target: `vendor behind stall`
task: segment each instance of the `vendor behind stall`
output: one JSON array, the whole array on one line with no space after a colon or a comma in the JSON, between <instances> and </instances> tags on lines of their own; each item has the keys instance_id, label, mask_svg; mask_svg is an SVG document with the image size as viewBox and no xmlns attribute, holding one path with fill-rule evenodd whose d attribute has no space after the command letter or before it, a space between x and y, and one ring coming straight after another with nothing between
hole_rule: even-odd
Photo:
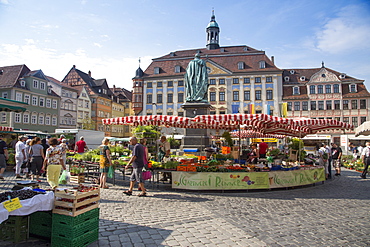
<instances>
[{"instance_id":1,"label":"vendor behind stall","mask_svg":"<svg viewBox=\"0 0 370 247\"><path fill-rule=\"evenodd\" d=\"M248 155L248 163L255 164L257 164L259 156L259 151L257 147L257 144L251 144L251 151Z\"/></svg>"}]
</instances>

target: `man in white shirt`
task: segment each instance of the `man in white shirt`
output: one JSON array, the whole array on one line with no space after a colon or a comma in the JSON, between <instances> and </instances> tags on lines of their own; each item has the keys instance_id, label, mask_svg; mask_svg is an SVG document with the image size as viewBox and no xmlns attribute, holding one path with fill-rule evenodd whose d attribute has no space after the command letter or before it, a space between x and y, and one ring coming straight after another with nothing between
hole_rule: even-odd
<instances>
[{"instance_id":1,"label":"man in white shirt","mask_svg":"<svg viewBox=\"0 0 370 247\"><path fill-rule=\"evenodd\" d=\"M16 164L16 168L15 172L16 174L16 178L23 178L20 175L21 165L22 167L23 162L27 160L26 147L24 142L28 139L24 136L20 136L18 139L18 141L15 146L15 152L16 152L15 156Z\"/></svg>"},{"instance_id":2,"label":"man in white shirt","mask_svg":"<svg viewBox=\"0 0 370 247\"><path fill-rule=\"evenodd\" d=\"M361 174L361 178L366 179L366 176L368 168L370 164L370 142L366 142L366 147L362 149L361 158L365 166L364 167L363 173Z\"/></svg>"}]
</instances>

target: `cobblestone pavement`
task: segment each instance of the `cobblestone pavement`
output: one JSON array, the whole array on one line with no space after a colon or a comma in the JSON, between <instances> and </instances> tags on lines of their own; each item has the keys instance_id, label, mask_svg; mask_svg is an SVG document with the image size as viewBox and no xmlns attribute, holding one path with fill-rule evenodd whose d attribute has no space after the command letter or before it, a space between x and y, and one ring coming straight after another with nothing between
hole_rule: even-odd
<instances>
[{"instance_id":1,"label":"cobblestone pavement","mask_svg":"<svg viewBox=\"0 0 370 247\"><path fill-rule=\"evenodd\" d=\"M311 186L280 190L224 193L220 192L194 192L174 190L168 185L151 186L149 183L148 197L137 197L138 191L134 191L134 195L128 197L121 192L127 188L128 180L118 180L116 185L102 191L100 207L100 219L99 240L88 247L102 246L263 246L370 246L370 179L365 180L360 178L360 173L352 170L343 169L342 176L333 178L322 184ZM32 240L15 245L8 245L0 242L0 246L48 246L46 242ZM9 184L13 181L11 174L6 174L6 181L0 181L0 192L9 188Z\"/></svg>"}]
</instances>

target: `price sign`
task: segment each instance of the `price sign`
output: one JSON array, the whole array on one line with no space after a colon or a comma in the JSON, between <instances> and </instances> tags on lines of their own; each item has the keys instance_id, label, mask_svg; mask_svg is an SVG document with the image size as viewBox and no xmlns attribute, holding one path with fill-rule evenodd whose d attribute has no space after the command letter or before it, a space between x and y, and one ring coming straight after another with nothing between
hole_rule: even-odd
<instances>
[{"instance_id":1,"label":"price sign","mask_svg":"<svg viewBox=\"0 0 370 247\"><path fill-rule=\"evenodd\" d=\"M5 209L7 209L8 212L10 212L22 207L22 206L18 197L4 202L2 202L2 203Z\"/></svg>"}]
</instances>

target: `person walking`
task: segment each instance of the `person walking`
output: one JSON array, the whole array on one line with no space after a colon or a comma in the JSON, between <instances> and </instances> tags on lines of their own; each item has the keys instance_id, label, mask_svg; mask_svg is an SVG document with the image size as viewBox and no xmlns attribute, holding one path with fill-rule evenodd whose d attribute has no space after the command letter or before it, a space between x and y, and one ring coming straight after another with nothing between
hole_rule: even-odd
<instances>
[{"instance_id":1,"label":"person walking","mask_svg":"<svg viewBox=\"0 0 370 247\"><path fill-rule=\"evenodd\" d=\"M165 162L170 156L170 143L167 141L166 136L161 136L160 140L159 141L159 148L157 157L158 162ZM169 177L170 179L171 173L167 172L163 172L163 177L159 180L162 181L167 181Z\"/></svg>"},{"instance_id":2,"label":"person walking","mask_svg":"<svg viewBox=\"0 0 370 247\"><path fill-rule=\"evenodd\" d=\"M366 179L366 175L368 171L367 171L370 164L370 142L366 142L366 147L362 149L361 158L364 164L364 169L361 175L361 178Z\"/></svg>"},{"instance_id":3,"label":"person walking","mask_svg":"<svg viewBox=\"0 0 370 247\"><path fill-rule=\"evenodd\" d=\"M328 145L325 146L328 156L328 178L331 179L332 177L332 164L331 166L332 162L331 147Z\"/></svg>"},{"instance_id":4,"label":"person walking","mask_svg":"<svg viewBox=\"0 0 370 247\"><path fill-rule=\"evenodd\" d=\"M31 139L27 139L25 143L25 147L26 159L29 160L30 160L29 149L30 151L30 142L33 140ZM30 177L29 173L30 169L31 168L27 167L23 169L24 174L25 172L25 177L23 178L30 178Z\"/></svg>"},{"instance_id":5,"label":"person walking","mask_svg":"<svg viewBox=\"0 0 370 247\"><path fill-rule=\"evenodd\" d=\"M144 138L140 140L140 144L143 145L144 149L144 167L148 168L149 160L149 156L148 149L146 145L147 145L147 140ZM138 189L140 192L142 189L141 190L140 183Z\"/></svg>"},{"instance_id":6,"label":"person walking","mask_svg":"<svg viewBox=\"0 0 370 247\"><path fill-rule=\"evenodd\" d=\"M88 148L83 136L81 136L79 141L77 141L75 145L75 150L74 148L75 152L76 152L80 154L83 154Z\"/></svg>"},{"instance_id":7,"label":"person walking","mask_svg":"<svg viewBox=\"0 0 370 247\"><path fill-rule=\"evenodd\" d=\"M104 138L100 147L99 145L100 155L100 173L101 173L100 177L100 181L99 186L102 188L107 189L109 188L106 184L107 175L109 170L109 168L112 164L111 160L110 151L108 144L109 144L109 140L108 138Z\"/></svg>"},{"instance_id":8,"label":"person walking","mask_svg":"<svg viewBox=\"0 0 370 247\"><path fill-rule=\"evenodd\" d=\"M26 147L25 146L25 142L27 139L28 138L24 136L20 136L18 139L18 141L15 146L15 159L16 163L15 172L16 178L22 178L22 176L20 175L22 164L27 161L27 155L25 151Z\"/></svg>"},{"instance_id":9,"label":"person walking","mask_svg":"<svg viewBox=\"0 0 370 247\"><path fill-rule=\"evenodd\" d=\"M132 156L130 160L127 164L125 168L128 169L128 168L132 163L133 170L130 179L130 185L128 190L123 192L124 194L128 195L132 195L132 193L134 186L137 180L139 183L139 185L142 191L138 196L141 197L146 196L146 190L144 185L144 181L142 177L142 171L144 166L145 152L143 145L139 143L138 142L136 137L131 137L130 140L130 144L134 146L133 152Z\"/></svg>"},{"instance_id":10,"label":"person walking","mask_svg":"<svg viewBox=\"0 0 370 247\"><path fill-rule=\"evenodd\" d=\"M31 177L32 181L36 175L37 182L41 182L42 181L38 178L40 177L43 164L44 156L43 147L41 144L41 140L39 137L35 137L30 143L30 148L29 152L30 156L30 163Z\"/></svg>"},{"instance_id":11,"label":"person walking","mask_svg":"<svg viewBox=\"0 0 370 247\"><path fill-rule=\"evenodd\" d=\"M58 187L59 183L59 178L61 170L61 169L66 170L65 164L63 163L62 152L61 148L58 144L58 140L55 138L48 139L50 147L47 150L42 169L45 170L46 167L47 169L47 180L49 184L52 188L54 190Z\"/></svg>"},{"instance_id":12,"label":"person walking","mask_svg":"<svg viewBox=\"0 0 370 247\"><path fill-rule=\"evenodd\" d=\"M1 133L0 135L0 180L2 180L4 179L3 174L5 170L6 166L6 159L7 161L9 157L7 148L8 148L6 143L3 139L3 135Z\"/></svg>"},{"instance_id":13,"label":"person walking","mask_svg":"<svg viewBox=\"0 0 370 247\"><path fill-rule=\"evenodd\" d=\"M67 139L62 139L59 145L61 147L62 151L62 156L64 164L66 165L66 154L68 147L67 143Z\"/></svg>"},{"instance_id":14,"label":"person walking","mask_svg":"<svg viewBox=\"0 0 370 247\"><path fill-rule=\"evenodd\" d=\"M327 180L329 175L328 166L328 155L326 147L325 149L325 144L322 143L318 151L319 155L319 165L324 167L325 169L325 176Z\"/></svg>"},{"instance_id":15,"label":"person walking","mask_svg":"<svg viewBox=\"0 0 370 247\"><path fill-rule=\"evenodd\" d=\"M266 156L268 148L268 144L264 142L264 139L261 139L262 142L260 143L258 147L259 149L259 158L266 158Z\"/></svg>"},{"instance_id":16,"label":"person walking","mask_svg":"<svg viewBox=\"0 0 370 247\"><path fill-rule=\"evenodd\" d=\"M335 176L341 176L341 165L342 149L335 143L334 143L331 150L332 152L332 158L333 166L334 166L336 171Z\"/></svg>"}]
</instances>

